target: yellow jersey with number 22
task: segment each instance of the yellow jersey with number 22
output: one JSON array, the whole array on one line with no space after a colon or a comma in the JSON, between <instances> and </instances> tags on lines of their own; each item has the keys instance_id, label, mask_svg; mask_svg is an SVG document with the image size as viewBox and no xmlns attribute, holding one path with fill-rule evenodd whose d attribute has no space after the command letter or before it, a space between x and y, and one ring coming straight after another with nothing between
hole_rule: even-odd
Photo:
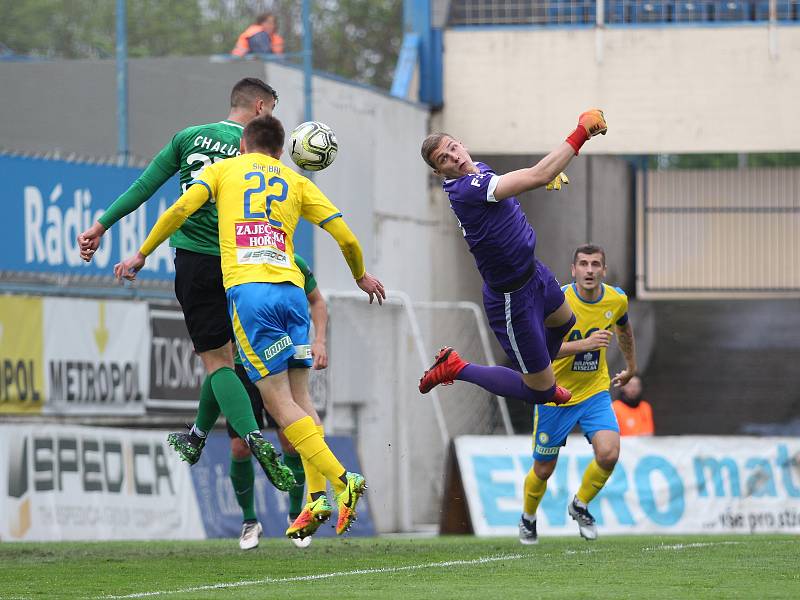
<instances>
[{"instance_id":1,"label":"yellow jersey with number 22","mask_svg":"<svg viewBox=\"0 0 800 600\"><path fill-rule=\"evenodd\" d=\"M238 284L258 282L290 282L302 288L304 284L304 277L294 260L293 236L300 216L319 226L342 215L313 182L282 164L278 159L259 153L249 153L207 166L195 183L207 187L211 202L216 202L224 288L228 289Z\"/></svg>"}]
</instances>

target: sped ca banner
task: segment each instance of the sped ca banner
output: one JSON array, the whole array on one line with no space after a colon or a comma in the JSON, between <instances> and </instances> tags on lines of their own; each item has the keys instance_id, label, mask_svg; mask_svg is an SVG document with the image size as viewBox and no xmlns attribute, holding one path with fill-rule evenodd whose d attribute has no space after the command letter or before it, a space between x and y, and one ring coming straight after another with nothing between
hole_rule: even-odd
<instances>
[{"instance_id":1,"label":"sped ca banner","mask_svg":"<svg viewBox=\"0 0 800 600\"><path fill-rule=\"evenodd\" d=\"M623 438L620 459L609 481L590 506L601 534L740 533L800 533L800 438L675 436L648 438ZM524 479L532 464L530 436L465 436L456 439L455 448L474 530L477 535L515 536L522 507ZM574 535L577 529L567 513L567 506L579 487L584 470L593 457L590 446L582 436L571 436L560 454L555 472L548 481L547 490L538 510L538 532L544 535Z\"/></svg>"},{"instance_id":2,"label":"sped ca banner","mask_svg":"<svg viewBox=\"0 0 800 600\"><path fill-rule=\"evenodd\" d=\"M43 302L45 385L46 404L43 411L48 414L144 414L149 382L150 334L148 323L148 307L146 303L130 301L104 301L58 298L45 298Z\"/></svg>"},{"instance_id":3,"label":"sped ca banner","mask_svg":"<svg viewBox=\"0 0 800 600\"><path fill-rule=\"evenodd\" d=\"M106 540L113 539L199 539L205 537L189 469L166 443L166 432L63 426L0 425L0 541Z\"/></svg>"}]
</instances>

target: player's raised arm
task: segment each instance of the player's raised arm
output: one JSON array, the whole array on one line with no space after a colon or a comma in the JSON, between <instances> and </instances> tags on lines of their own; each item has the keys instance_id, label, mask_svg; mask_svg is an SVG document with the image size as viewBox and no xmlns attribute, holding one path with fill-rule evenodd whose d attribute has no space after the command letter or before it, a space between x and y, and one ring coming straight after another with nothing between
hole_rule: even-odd
<instances>
[{"instance_id":1,"label":"player's raised arm","mask_svg":"<svg viewBox=\"0 0 800 600\"><path fill-rule=\"evenodd\" d=\"M181 227L188 217L196 211L208 201L210 192L208 186L202 183L193 185L168 209L162 214L152 228L137 254L115 265L114 272L117 279L124 278L128 280L133 280L144 265L147 257L162 243Z\"/></svg>"},{"instance_id":2,"label":"player's raised arm","mask_svg":"<svg viewBox=\"0 0 800 600\"><path fill-rule=\"evenodd\" d=\"M554 181L578 153L582 145L593 136L599 134L604 134L608 131L602 110L592 109L580 115L578 125L563 143L537 163L531 167L510 172L499 177L497 185L494 191L494 198L498 201L547 185Z\"/></svg>"},{"instance_id":3,"label":"player's raised arm","mask_svg":"<svg viewBox=\"0 0 800 600\"><path fill-rule=\"evenodd\" d=\"M364 266L363 255L359 242L348 226L340 216L326 221L322 226L337 242L359 288L368 294L371 304L375 298L381 306L386 296L384 286L379 280L367 272Z\"/></svg>"},{"instance_id":4,"label":"player's raised arm","mask_svg":"<svg viewBox=\"0 0 800 600\"><path fill-rule=\"evenodd\" d=\"M121 196L119 196L95 223L78 235L78 241L81 258L88 263L99 246L100 240L104 233L115 223L135 210L155 194L158 189L179 170L179 160L174 147L175 137L153 159L144 171Z\"/></svg>"}]
</instances>

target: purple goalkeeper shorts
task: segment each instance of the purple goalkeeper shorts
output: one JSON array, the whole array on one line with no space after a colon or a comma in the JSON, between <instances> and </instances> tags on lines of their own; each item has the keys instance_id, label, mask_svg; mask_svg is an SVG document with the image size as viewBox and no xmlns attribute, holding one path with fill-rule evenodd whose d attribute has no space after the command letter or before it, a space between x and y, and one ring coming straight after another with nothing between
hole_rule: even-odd
<instances>
[{"instance_id":1,"label":"purple goalkeeper shorts","mask_svg":"<svg viewBox=\"0 0 800 600\"><path fill-rule=\"evenodd\" d=\"M484 282L483 291L484 306L488 321L500 344L513 364L523 373L534 373L544 370L551 362L546 340L545 318L562 305L565 299L559 283L548 267L536 260L536 268L532 277L519 289L505 293L489 288Z\"/></svg>"}]
</instances>

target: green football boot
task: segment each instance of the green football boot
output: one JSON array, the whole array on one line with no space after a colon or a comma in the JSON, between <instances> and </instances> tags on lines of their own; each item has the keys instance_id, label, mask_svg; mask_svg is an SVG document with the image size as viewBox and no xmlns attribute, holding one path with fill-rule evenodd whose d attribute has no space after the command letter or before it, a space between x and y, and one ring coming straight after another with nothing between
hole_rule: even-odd
<instances>
[{"instance_id":1,"label":"green football boot","mask_svg":"<svg viewBox=\"0 0 800 600\"><path fill-rule=\"evenodd\" d=\"M198 436L194 435L190 431L185 433L175 432L168 434L167 439L168 443L177 453L182 460L193 466L199 460L206 440Z\"/></svg>"},{"instance_id":2,"label":"green football boot","mask_svg":"<svg viewBox=\"0 0 800 600\"><path fill-rule=\"evenodd\" d=\"M274 447L270 442L264 439L260 433L252 433L247 435L245 439L253 455L259 463L268 479L276 489L283 491L288 491L294 487L296 483L294 475L289 467L279 460L279 456Z\"/></svg>"}]
</instances>

